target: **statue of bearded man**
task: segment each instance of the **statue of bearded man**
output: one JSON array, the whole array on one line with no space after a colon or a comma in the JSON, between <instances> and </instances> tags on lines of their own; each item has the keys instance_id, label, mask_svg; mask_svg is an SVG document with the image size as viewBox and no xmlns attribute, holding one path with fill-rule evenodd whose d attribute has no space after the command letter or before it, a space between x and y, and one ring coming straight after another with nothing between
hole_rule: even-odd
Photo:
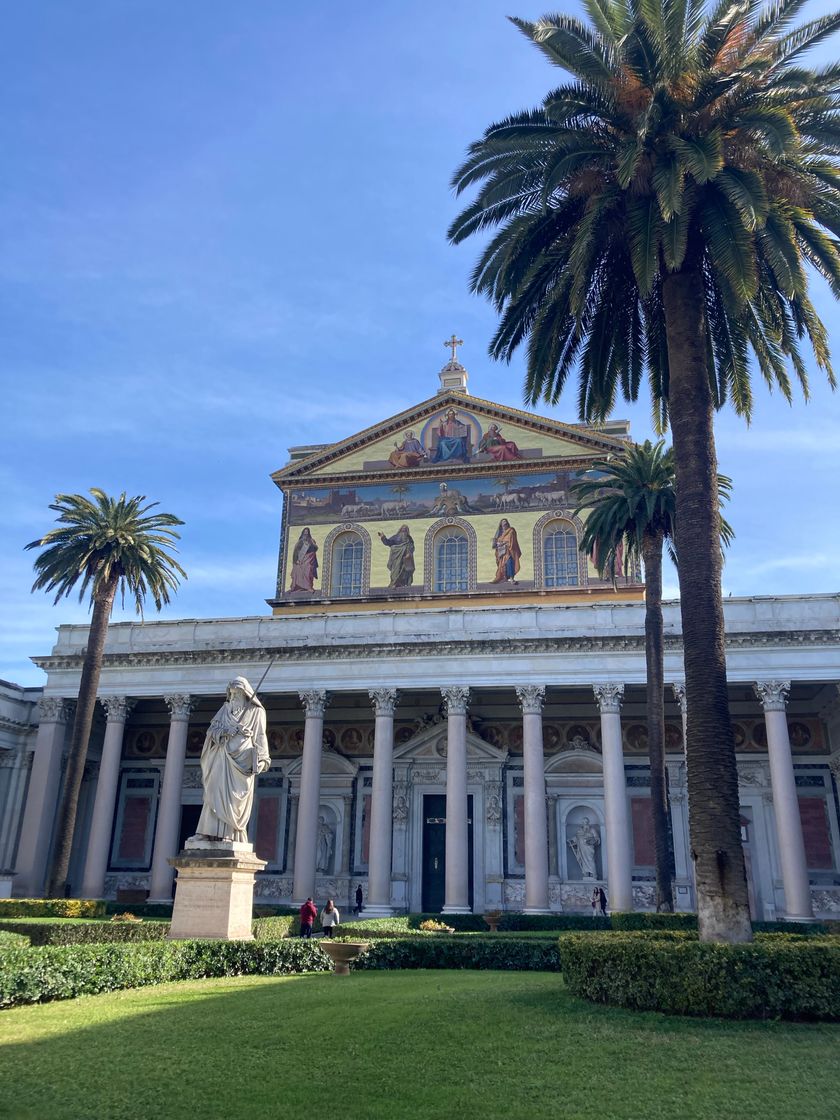
<instances>
[{"instance_id":1,"label":"statue of bearded man","mask_svg":"<svg viewBox=\"0 0 840 1120\"><path fill-rule=\"evenodd\" d=\"M225 702L210 723L200 759L203 785L203 807L194 840L221 840L248 843L247 828L253 805L256 777L271 766L266 731L266 712L247 679L239 676L228 685Z\"/></svg>"}]
</instances>

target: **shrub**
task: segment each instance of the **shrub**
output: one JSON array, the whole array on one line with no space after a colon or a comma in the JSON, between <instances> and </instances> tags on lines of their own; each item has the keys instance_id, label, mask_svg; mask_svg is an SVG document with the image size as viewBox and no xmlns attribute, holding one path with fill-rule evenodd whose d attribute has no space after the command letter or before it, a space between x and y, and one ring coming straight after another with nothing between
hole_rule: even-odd
<instances>
[{"instance_id":1,"label":"shrub","mask_svg":"<svg viewBox=\"0 0 840 1120\"><path fill-rule=\"evenodd\" d=\"M246 975L278 975L314 971L328 971L332 964L316 942L304 941L237 942L215 941L166 941L117 945L71 945L37 948L10 948L0 953L0 1007L42 1002L185 979Z\"/></svg>"},{"instance_id":2,"label":"shrub","mask_svg":"<svg viewBox=\"0 0 840 1120\"><path fill-rule=\"evenodd\" d=\"M106 904L100 900L62 899L0 899L0 918L47 917L90 918L100 918L106 915Z\"/></svg>"},{"instance_id":3,"label":"shrub","mask_svg":"<svg viewBox=\"0 0 840 1120\"><path fill-rule=\"evenodd\" d=\"M697 915L693 913L618 912L610 914L611 929L622 931L638 931L659 929L676 930L698 930Z\"/></svg>"},{"instance_id":4,"label":"shrub","mask_svg":"<svg viewBox=\"0 0 840 1120\"><path fill-rule=\"evenodd\" d=\"M170 923L162 921L142 922L119 922L91 920L42 919L11 919L0 922L0 929L26 935L30 944L36 946L149 941L165 939Z\"/></svg>"},{"instance_id":5,"label":"shrub","mask_svg":"<svg viewBox=\"0 0 840 1120\"><path fill-rule=\"evenodd\" d=\"M794 934L800 936L820 936L830 933L830 923L820 922L811 922L768 921L764 922L752 922L753 933L773 933Z\"/></svg>"},{"instance_id":6,"label":"shrub","mask_svg":"<svg viewBox=\"0 0 840 1120\"><path fill-rule=\"evenodd\" d=\"M743 1018L840 1019L840 943L835 939L767 938L745 945L702 943L689 936L656 936L617 932L608 936L569 934L560 938L559 951L568 988L572 993L595 1002L613 1004L639 1010L656 1010L677 1014Z\"/></svg>"},{"instance_id":7,"label":"shrub","mask_svg":"<svg viewBox=\"0 0 840 1120\"><path fill-rule=\"evenodd\" d=\"M161 919L170 920L172 915L173 904L163 902L151 903L147 902L139 903L128 903L109 900L105 902L105 915L110 916L122 913L128 910L136 916L143 918Z\"/></svg>"},{"instance_id":8,"label":"shrub","mask_svg":"<svg viewBox=\"0 0 840 1120\"><path fill-rule=\"evenodd\" d=\"M434 919L426 919L420 923L420 930L426 932L453 934L455 931L453 927L449 926L442 922Z\"/></svg>"},{"instance_id":9,"label":"shrub","mask_svg":"<svg viewBox=\"0 0 840 1120\"><path fill-rule=\"evenodd\" d=\"M610 918L576 914L557 914L535 915L512 912L505 912L500 920L499 929L506 931L564 931L605 930L610 928Z\"/></svg>"},{"instance_id":10,"label":"shrub","mask_svg":"<svg viewBox=\"0 0 840 1120\"><path fill-rule=\"evenodd\" d=\"M560 971L560 960L556 944L537 941L521 941L489 935L464 938L435 936L377 941L352 964L355 969L464 969L530 971Z\"/></svg>"},{"instance_id":11,"label":"shrub","mask_svg":"<svg viewBox=\"0 0 840 1120\"><path fill-rule=\"evenodd\" d=\"M24 934L17 932L12 932L7 930L0 925L0 953L8 949L18 947L27 947L30 943L29 938Z\"/></svg>"},{"instance_id":12,"label":"shrub","mask_svg":"<svg viewBox=\"0 0 840 1120\"><path fill-rule=\"evenodd\" d=\"M296 936L299 932L299 916L290 914L285 916L265 917L254 918L252 929L255 938L260 941L284 939Z\"/></svg>"}]
</instances>

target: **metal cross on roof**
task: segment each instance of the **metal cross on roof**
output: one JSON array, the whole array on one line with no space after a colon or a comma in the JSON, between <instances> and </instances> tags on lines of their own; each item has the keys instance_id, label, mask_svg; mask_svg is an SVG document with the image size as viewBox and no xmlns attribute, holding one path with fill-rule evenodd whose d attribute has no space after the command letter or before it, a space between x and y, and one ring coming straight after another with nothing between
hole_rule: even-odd
<instances>
[{"instance_id":1,"label":"metal cross on roof","mask_svg":"<svg viewBox=\"0 0 840 1120\"><path fill-rule=\"evenodd\" d=\"M452 353L451 359L453 363L457 361L456 347L463 345L463 340L456 337L457 336L453 333L450 339L444 342L445 346L451 349Z\"/></svg>"}]
</instances>

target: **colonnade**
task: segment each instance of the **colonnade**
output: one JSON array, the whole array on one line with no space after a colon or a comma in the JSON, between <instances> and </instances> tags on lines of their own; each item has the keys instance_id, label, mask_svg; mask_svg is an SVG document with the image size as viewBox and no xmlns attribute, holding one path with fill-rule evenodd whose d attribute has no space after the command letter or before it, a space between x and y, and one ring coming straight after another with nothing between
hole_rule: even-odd
<instances>
[{"instance_id":1,"label":"colonnade","mask_svg":"<svg viewBox=\"0 0 840 1120\"><path fill-rule=\"evenodd\" d=\"M769 758L787 916L802 919L812 916L805 852L785 710L789 681L762 681L753 686L765 712ZM36 896L42 893L59 789L68 706L60 697L41 700L41 717L19 847L17 892ZM624 684L612 681L592 684L600 715L606 833L607 886L611 910L632 910L632 848L620 718ZM525 911L536 914L549 912L549 856L542 718L545 690L541 685L520 685L515 688L523 719L525 866ZM441 688L447 717L445 913L468 913L467 716L471 692L465 685ZM384 687L369 690L375 720L367 910L370 916L391 914L391 883L394 720L398 702L397 689ZM293 902L299 903L315 893L317 833L324 717L329 698L325 689L300 692L305 714L302 766L294 832ZM180 822L182 786L189 720L196 698L182 694L165 696L171 719L159 801L151 867L150 900L170 900L173 872L167 860L176 853ZM102 897L115 809L124 730L133 702L125 696L103 698L107 722L80 894L87 897ZM681 685L674 685L675 694L682 701Z\"/></svg>"}]
</instances>

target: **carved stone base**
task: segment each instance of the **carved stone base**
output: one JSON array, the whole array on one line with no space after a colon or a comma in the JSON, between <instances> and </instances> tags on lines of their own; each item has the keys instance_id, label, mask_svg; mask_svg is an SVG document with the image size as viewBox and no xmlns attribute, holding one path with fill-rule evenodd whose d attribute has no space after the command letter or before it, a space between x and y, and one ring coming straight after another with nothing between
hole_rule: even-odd
<instances>
[{"instance_id":1,"label":"carved stone base","mask_svg":"<svg viewBox=\"0 0 840 1120\"><path fill-rule=\"evenodd\" d=\"M168 862L178 871L172 921L168 935L169 939L193 939L252 940L252 916L255 873L267 865L256 856L251 845L232 845L226 842L209 843L203 842L201 848L185 849Z\"/></svg>"}]
</instances>

